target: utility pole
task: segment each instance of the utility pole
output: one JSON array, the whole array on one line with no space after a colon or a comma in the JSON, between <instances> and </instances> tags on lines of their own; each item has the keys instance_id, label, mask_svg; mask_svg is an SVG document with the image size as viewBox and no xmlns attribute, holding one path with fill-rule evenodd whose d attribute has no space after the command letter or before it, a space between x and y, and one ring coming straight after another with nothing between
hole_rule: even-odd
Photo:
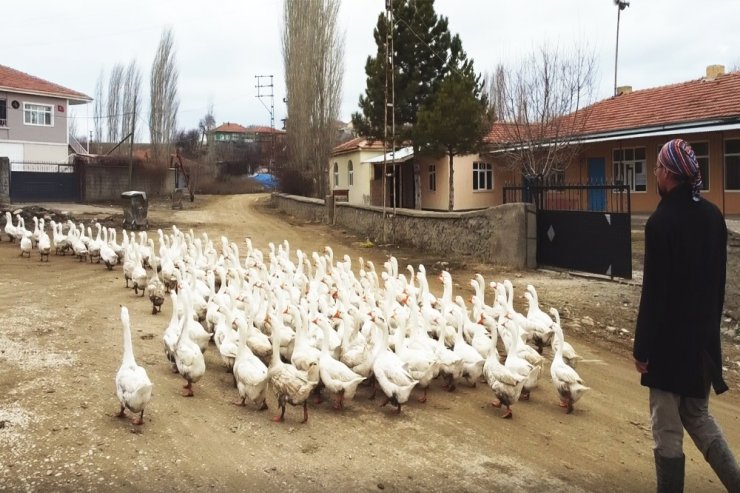
<instances>
[{"instance_id":1,"label":"utility pole","mask_svg":"<svg viewBox=\"0 0 740 493\"><path fill-rule=\"evenodd\" d=\"M618 56L619 36L619 32L621 12L623 10L630 5L630 0L614 0L615 5L618 7L617 25L616 34L615 58L614 81L614 96L618 95L617 94L617 68Z\"/></svg>"},{"instance_id":2,"label":"utility pole","mask_svg":"<svg viewBox=\"0 0 740 493\"><path fill-rule=\"evenodd\" d=\"M256 81L257 97L267 110L270 116L270 126L271 130L270 141L270 160L268 168L271 174L275 158L275 150L274 97L274 88L273 75L256 75L255 77ZM269 99L269 106L265 103L264 99Z\"/></svg>"},{"instance_id":3,"label":"utility pole","mask_svg":"<svg viewBox=\"0 0 740 493\"><path fill-rule=\"evenodd\" d=\"M391 121L391 136L393 141L391 148L393 151L395 143L395 116L393 83L394 85L393 34L394 27L393 22L393 0L386 0L386 21L385 58L384 62L385 70L384 103L384 124L382 176L383 200L383 243L387 242L387 202L388 186L387 173L388 165L387 161L388 147L388 110L390 107L392 112ZM392 182L393 190L393 210L395 215L396 200L395 179L395 152L394 152L392 161L394 173ZM390 87L390 102L389 99L389 85Z\"/></svg>"},{"instance_id":4,"label":"utility pole","mask_svg":"<svg viewBox=\"0 0 740 493\"><path fill-rule=\"evenodd\" d=\"M134 140L135 132L136 119L137 111L136 113L137 99L138 99L137 95L134 95L133 106L133 113L131 116L131 125L130 146L129 157L128 180L128 187L130 191L132 189L133 155Z\"/></svg>"}]
</instances>

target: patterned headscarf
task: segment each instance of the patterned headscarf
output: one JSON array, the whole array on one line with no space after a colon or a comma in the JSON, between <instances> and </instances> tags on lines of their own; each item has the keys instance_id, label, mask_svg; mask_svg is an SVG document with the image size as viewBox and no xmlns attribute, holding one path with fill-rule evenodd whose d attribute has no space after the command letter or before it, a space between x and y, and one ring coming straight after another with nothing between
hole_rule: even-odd
<instances>
[{"instance_id":1,"label":"patterned headscarf","mask_svg":"<svg viewBox=\"0 0 740 493\"><path fill-rule=\"evenodd\" d=\"M694 201L699 201L700 191L703 185L700 168L692 148L687 142L681 139L674 139L664 144L658 155L658 162L670 172L686 180L692 186L692 196Z\"/></svg>"}]
</instances>

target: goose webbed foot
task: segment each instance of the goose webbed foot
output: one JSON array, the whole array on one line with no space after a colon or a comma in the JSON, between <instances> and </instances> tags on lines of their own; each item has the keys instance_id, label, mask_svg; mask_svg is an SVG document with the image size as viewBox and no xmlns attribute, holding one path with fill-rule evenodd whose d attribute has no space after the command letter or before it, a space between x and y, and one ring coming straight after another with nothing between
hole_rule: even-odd
<instances>
[{"instance_id":1,"label":"goose webbed foot","mask_svg":"<svg viewBox=\"0 0 740 493\"><path fill-rule=\"evenodd\" d=\"M258 410L261 411L267 410L268 408L266 401L263 401L261 405Z\"/></svg>"},{"instance_id":2,"label":"goose webbed foot","mask_svg":"<svg viewBox=\"0 0 740 493\"><path fill-rule=\"evenodd\" d=\"M140 426L144 424L143 416L143 412L142 410L138 418L135 418L132 422L133 425Z\"/></svg>"},{"instance_id":3,"label":"goose webbed foot","mask_svg":"<svg viewBox=\"0 0 740 493\"><path fill-rule=\"evenodd\" d=\"M188 397L193 397L194 395L194 393L192 388L192 384L193 383L189 382L187 384L183 386L183 389L186 389L186 391L183 395L183 396Z\"/></svg>"},{"instance_id":4,"label":"goose webbed foot","mask_svg":"<svg viewBox=\"0 0 740 493\"><path fill-rule=\"evenodd\" d=\"M401 405L402 404L398 403L396 409L394 410L394 414L399 415L400 415L401 411Z\"/></svg>"},{"instance_id":5,"label":"goose webbed foot","mask_svg":"<svg viewBox=\"0 0 740 493\"><path fill-rule=\"evenodd\" d=\"M513 414L511 408L508 406L506 406L506 410L504 412L501 416L502 419L511 419L513 418Z\"/></svg>"},{"instance_id":6,"label":"goose webbed foot","mask_svg":"<svg viewBox=\"0 0 740 493\"><path fill-rule=\"evenodd\" d=\"M521 395L519 400L524 401L529 401L530 399L530 391L522 391Z\"/></svg>"},{"instance_id":7,"label":"goose webbed foot","mask_svg":"<svg viewBox=\"0 0 740 493\"><path fill-rule=\"evenodd\" d=\"M380 407L384 407L386 405L391 401L389 400L391 399L387 398L380 404Z\"/></svg>"},{"instance_id":8,"label":"goose webbed foot","mask_svg":"<svg viewBox=\"0 0 740 493\"><path fill-rule=\"evenodd\" d=\"M499 401L493 401L495 402L491 402L491 406L495 407L496 408L500 408L502 407L502 403Z\"/></svg>"},{"instance_id":9,"label":"goose webbed foot","mask_svg":"<svg viewBox=\"0 0 740 493\"><path fill-rule=\"evenodd\" d=\"M241 400L233 401L232 400L232 404L236 406L243 407L246 405L245 402L246 398L242 398Z\"/></svg>"}]
</instances>

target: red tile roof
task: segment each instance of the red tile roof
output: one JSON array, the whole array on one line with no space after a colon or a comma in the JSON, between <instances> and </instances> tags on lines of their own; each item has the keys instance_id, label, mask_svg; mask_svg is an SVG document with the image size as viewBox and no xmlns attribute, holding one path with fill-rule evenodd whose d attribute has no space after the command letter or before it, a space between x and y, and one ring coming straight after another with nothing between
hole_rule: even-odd
<instances>
[{"instance_id":1,"label":"red tile roof","mask_svg":"<svg viewBox=\"0 0 740 493\"><path fill-rule=\"evenodd\" d=\"M92 98L82 93L14 69L0 64L0 91L16 92L21 93L47 95L82 102L92 101Z\"/></svg>"},{"instance_id":2,"label":"red tile roof","mask_svg":"<svg viewBox=\"0 0 740 493\"><path fill-rule=\"evenodd\" d=\"M576 130L572 134L589 135L654 127L672 124L697 123L740 117L740 72L731 72L709 80L703 78L686 82L641 90L608 98L583 109L575 118L567 115L565 124ZM489 143L498 143L511 142L511 124L495 123L485 140Z\"/></svg>"},{"instance_id":3,"label":"red tile roof","mask_svg":"<svg viewBox=\"0 0 740 493\"><path fill-rule=\"evenodd\" d=\"M264 126L249 125L246 130L251 133L264 134L269 134L273 133L278 134L282 134L286 133L285 131Z\"/></svg>"},{"instance_id":4,"label":"red tile roof","mask_svg":"<svg viewBox=\"0 0 740 493\"><path fill-rule=\"evenodd\" d=\"M213 129L212 132L233 133L247 133L247 129L239 124L227 122Z\"/></svg>"},{"instance_id":5,"label":"red tile roof","mask_svg":"<svg viewBox=\"0 0 740 493\"><path fill-rule=\"evenodd\" d=\"M382 141L370 141L363 137L356 137L333 148L332 152L332 156L353 152L357 150L377 150L382 151L384 148Z\"/></svg>"}]
</instances>

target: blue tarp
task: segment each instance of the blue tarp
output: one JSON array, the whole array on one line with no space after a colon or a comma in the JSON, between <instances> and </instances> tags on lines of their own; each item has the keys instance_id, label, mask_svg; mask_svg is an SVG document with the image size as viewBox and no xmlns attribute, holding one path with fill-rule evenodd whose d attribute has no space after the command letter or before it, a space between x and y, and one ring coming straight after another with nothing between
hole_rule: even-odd
<instances>
[{"instance_id":1,"label":"blue tarp","mask_svg":"<svg viewBox=\"0 0 740 493\"><path fill-rule=\"evenodd\" d=\"M278 184L277 179L274 175L267 173L258 173L251 176L252 180L253 179L262 185L268 188L272 189L276 188Z\"/></svg>"}]
</instances>

